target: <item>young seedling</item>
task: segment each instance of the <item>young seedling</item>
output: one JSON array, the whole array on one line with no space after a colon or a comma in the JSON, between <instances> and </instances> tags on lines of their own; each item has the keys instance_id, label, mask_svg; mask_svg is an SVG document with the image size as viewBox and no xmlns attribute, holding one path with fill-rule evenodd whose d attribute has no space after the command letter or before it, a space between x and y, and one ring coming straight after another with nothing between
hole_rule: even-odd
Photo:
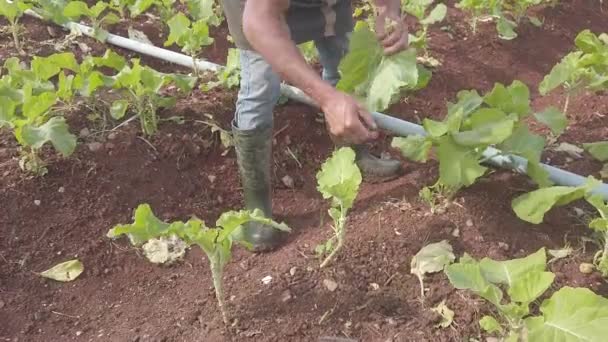
<instances>
[{"instance_id":1,"label":"young seedling","mask_svg":"<svg viewBox=\"0 0 608 342\"><path fill-rule=\"evenodd\" d=\"M83 16L90 20L93 30L94 37L101 42L105 42L109 33L104 27L106 25L111 25L120 22L120 17L115 13L113 11L108 3L101 1L90 7L85 2L79 1L69 1L63 11L64 16L72 20L78 20Z\"/></svg>"},{"instance_id":2,"label":"young seedling","mask_svg":"<svg viewBox=\"0 0 608 342\"><path fill-rule=\"evenodd\" d=\"M175 98L161 95L160 92L163 87L171 83L175 84L179 89L186 92L190 92L194 86L197 78L173 74L163 74L147 66L141 66L139 59L131 59L131 65L126 65L121 69L119 73L112 78L113 88L122 90L128 100L124 99L118 100L113 103L110 112L113 118L120 119L124 116L130 106L132 107L139 117L143 134L150 136L157 132L159 120L157 114L157 109L172 107L175 103Z\"/></svg>"},{"instance_id":3,"label":"young seedling","mask_svg":"<svg viewBox=\"0 0 608 342\"><path fill-rule=\"evenodd\" d=\"M584 30L578 34L575 40L576 50L563 57L561 61L553 67L549 74L545 76L539 87L539 91L543 96L555 89L562 86L566 93L563 112L567 114L570 97L582 89L588 89L594 91L599 91L608 89L608 34L604 33L597 36L589 30Z\"/></svg>"},{"instance_id":4,"label":"young seedling","mask_svg":"<svg viewBox=\"0 0 608 342\"><path fill-rule=\"evenodd\" d=\"M409 40L411 45L423 50L424 54L420 59L431 66L439 66L439 61L429 56L428 49L428 29L431 25L443 21L447 13L447 7L445 4L439 3L429 11L433 1L423 0L401 0L401 6L403 11L412 15L417 18L421 28L415 35L410 35Z\"/></svg>"},{"instance_id":5,"label":"young seedling","mask_svg":"<svg viewBox=\"0 0 608 342\"><path fill-rule=\"evenodd\" d=\"M183 52L189 55L193 59L194 73L196 77L200 76L196 61L196 57L201 50L203 46L207 46L212 44L214 40L209 35L209 27L206 21L200 20L193 22L190 21L187 16L180 12L167 21L170 29L170 33L164 45L169 46L173 44L176 44L181 47Z\"/></svg>"},{"instance_id":6,"label":"young seedling","mask_svg":"<svg viewBox=\"0 0 608 342\"><path fill-rule=\"evenodd\" d=\"M398 100L403 90L416 90L426 87L432 74L422 66L417 64L415 49L411 49L389 56L384 56L382 48L378 42L374 33L365 21L358 21L351 37L349 51L340 63L339 70L341 74L341 79L337 85L338 89L360 98L369 111L380 111L386 109L391 104Z\"/></svg>"},{"instance_id":7,"label":"young seedling","mask_svg":"<svg viewBox=\"0 0 608 342\"><path fill-rule=\"evenodd\" d=\"M123 235L127 235L132 245L139 246L154 238L177 236L190 246L196 245L203 251L209 260L211 273L219 308L222 316L223 322L227 325L231 324L224 299L223 278L224 267L230 262L232 247L234 242L249 246L246 242L235 239L235 231L244 224L251 221L259 222L283 231L291 230L285 225L277 223L270 219L264 217L262 211L232 211L222 214L216 223L216 228L207 227L203 221L193 218L186 222L177 221L170 223L166 223L158 219L153 213L151 207L147 204L142 204L135 210L133 223L126 225L117 225L106 234L110 238L117 238Z\"/></svg>"},{"instance_id":8,"label":"young seedling","mask_svg":"<svg viewBox=\"0 0 608 342\"><path fill-rule=\"evenodd\" d=\"M535 253L523 258L503 261L497 261L487 258L477 261L466 254L456 263L446 267L445 272L453 286L462 290L468 290L481 297L493 305L495 316L485 315L479 322L481 328L489 334L498 335L501 340L507 342L530 341L601 341L608 331L605 323L608 318L608 299L598 295L585 288L577 288L563 287L541 303L539 315L532 315L530 307L553 283L555 275L545 270L546 266L546 255L543 247Z\"/></svg>"},{"instance_id":9,"label":"young seedling","mask_svg":"<svg viewBox=\"0 0 608 342\"><path fill-rule=\"evenodd\" d=\"M22 48L20 40L20 33L21 27L19 21L22 16L27 9L31 8L30 4L22 0L0 0L0 16L4 17L8 20L10 25L10 29L16 49L21 55L25 55L25 52Z\"/></svg>"},{"instance_id":10,"label":"young seedling","mask_svg":"<svg viewBox=\"0 0 608 342\"><path fill-rule=\"evenodd\" d=\"M320 267L325 267L330 263L343 246L346 233L346 224L348 211L352 208L355 199L357 195L362 178L360 171L355 162L355 152L350 148L344 147L335 151L331 157L323 164L322 168L317 174L318 190L322 193L323 198L331 200L331 207L328 212L334 223L332 227L334 234L327 242L317 247L317 253L321 255L327 255Z\"/></svg>"}]
</instances>

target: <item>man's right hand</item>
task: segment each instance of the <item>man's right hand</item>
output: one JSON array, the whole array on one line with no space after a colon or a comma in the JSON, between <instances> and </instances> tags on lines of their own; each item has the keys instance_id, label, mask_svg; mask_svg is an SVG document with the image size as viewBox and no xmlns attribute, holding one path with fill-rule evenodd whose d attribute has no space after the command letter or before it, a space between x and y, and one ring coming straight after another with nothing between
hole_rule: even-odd
<instances>
[{"instance_id":1,"label":"man's right hand","mask_svg":"<svg viewBox=\"0 0 608 342\"><path fill-rule=\"evenodd\" d=\"M329 96L325 96L325 100L320 104L325 116L329 132L333 139L338 143L351 144L361 144L378 138L377 127L371 115L356 99L349 95L334 89Z\"/></svg>"}]
</instances>

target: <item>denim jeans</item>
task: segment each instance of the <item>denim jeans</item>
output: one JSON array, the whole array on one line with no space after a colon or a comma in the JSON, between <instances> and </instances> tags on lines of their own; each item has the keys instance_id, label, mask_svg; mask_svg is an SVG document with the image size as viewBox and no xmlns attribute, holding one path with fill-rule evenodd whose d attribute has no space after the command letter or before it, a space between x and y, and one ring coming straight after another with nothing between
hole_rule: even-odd
<instances>
[{"instance_id":1,"label":"denim jeans","mask_svg":"<svg viewBox=\"0 0 608 342\"><path fill-rule=\"evenodd\" d=\"M280 86L281 80L279 76L261 56L252 50L240 50L241 82L236 105L234 124L239 130L246 131L266 128L273 125L273 111L280 95ZM323 70L322 75L323 79L335 86L340 78L338 67L341 60L348 50L348 36L333 36L315 40L315 44Z\"/></svg>"}]
</instances>

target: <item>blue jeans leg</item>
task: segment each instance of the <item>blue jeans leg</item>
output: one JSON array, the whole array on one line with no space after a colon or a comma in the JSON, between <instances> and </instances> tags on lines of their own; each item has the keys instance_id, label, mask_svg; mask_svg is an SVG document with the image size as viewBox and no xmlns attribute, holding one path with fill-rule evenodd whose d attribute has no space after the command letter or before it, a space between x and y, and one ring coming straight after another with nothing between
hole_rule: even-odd
<instances>
[{"instance_id":1,"label":"blue jeans leg","mask_svg":"<svg viewBox=\"0 0 608 342\"><path fill-rule=\"evenodd\" d=\"M349 36L332 36L315 40L315 45L319 55L319 60L323 68L322 78L334 86L335 86L340 79L339 66L340 62L348 51L349 43Z\"/></svg>"},{"instance_id":2,"label":"blue jeans leg","mask_svg":"<svg viewBox=\"0 0 608 342\"><path fill-rule=\"evenodd\" d=\"M247 50L240 50L241 78L240 90L239 90L234 121L234 125L240 130L245 131L269 128L273 123L273 111L280 95L280 78L278 74L274 72L269 64L260 55L253 51Z\"/></svg>"}]
</instances>

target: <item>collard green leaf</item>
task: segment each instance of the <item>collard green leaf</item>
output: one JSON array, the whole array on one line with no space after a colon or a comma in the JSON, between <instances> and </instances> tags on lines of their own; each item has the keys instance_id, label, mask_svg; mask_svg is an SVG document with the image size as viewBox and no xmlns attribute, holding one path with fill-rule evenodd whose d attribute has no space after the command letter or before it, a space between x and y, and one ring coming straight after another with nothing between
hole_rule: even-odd
<instances>
[{"instance_id":1,"label":"collard green leaf","mask_svg":"<svg viewBox=\"0 0 608 342\"><path fill-rule=\"evenodd\" d=\"M148 204L140 204L135 211L134 216L134 221L132 224L122 225L117 225L108 232L107 236L110 238L116 238L122 235L127 235L133 245L138 246L153 238L161 237L168 229L170 225L162 221L155 216L151 208Z\"/></svg>"},{"instance_id":2,"label":"collard green leaf","mask_svg":"<svg viewBox=\"0 0 608 342\"><path fill-rule=\"evenodd\" d=\"M448 265L454 261L455 257L453 253L452 247L446 239L437 243L433 243L425 246L412 258L410 274L411 273L417 276L420 282L422 296L424 296L424 285L423 280L425 274L438 272L444 269L444 267Z\"/></svg>"},{"instance_id":3,"label":"collard green leaf","mask_svg":"<svg viewBox=\"0 0 608 342\"><path fill-rule=\"evenodd\" d=\"M131 5L129 5L129 9L131 17L134 18L140 15L150 8L153 4L154 4L155 0L135 0L135 2Z\"/></svg>"},{"instance_id":4,"label":"collard green leaf","mask_svg":"<svg viewBox=\"0 0 608 342\"><path fill-rule=\"evenodd\" d=\"M439 145L437 149L437 155L440 162L439 171L441 184L456 188L463 186L470 186L480 177L485 173L487 169L479 164L479 153L472 149L458 145L450 136L445 136L440 138Z\"/></svg>"},{"instance_id":5,"label":"collard green leaf","mask_svg":"<svg viewBox=\"0 0 608 342\"><path fill-rule=\"evenodd\" d=\"M202 21L207 22L215 15L213 8L214 0L188 0L186 1L189 11L189 13L194 19Z\"/></svg>"},{"instance_id":6,"label":"collard green leaf","mask_svg":"<svg viewBox=\"0 0 608 342\"><path fill-rule=\"evenodd\" d=\"M391 56L383 58L380 64L374 71L370 79L371 80L368 92L367 101L367 108L371 111L380 111L386 109L391 104L391 100L405 87L414 88L418 82L418 69L416 63L416 51L411 49Z\"/></svg>"},{"instance_id":7,"label":"collard green leaf","mask_svg":"<svg viewBox=\"0 0 608 342\"><path fill-rule=\"evenodd\" d=\"M552 272L532 272L528 272L517 278L509 288L508 293L512 301L523 303L530 303L539 297L550 287L554 280L555 276Z\"/></svg>"},{"instance_id":8,"label":"collard green leaf","mask_svg":"<svg viewBox=\"0 0 608 342\"><path fill-rule=\"evenodd\" d=\"M529 341L549 342L558 341L570 342L581 341L604 341L608 332L608 299L598 295L585 288L579 288L563 287L550 298L544 301L540 309L543 316L527 318L525 322L528 332Z\"/></svg>"},{"instance_id":9,"label":"collard green leaf","mask_svg":"<svg viewBox=\"0 0 608 342\"><path fill-rule=\"evenodd\" d=\"M515 198L512 202L512 206L517 216L521 219L528 222L536 224L541 223L546 213L555 206L565 205L579 199L583 198L585 194L595 188L599 183L598 181L588 177L588 181L583 185L578 187L557 186L539 189Z\"/></svg>"},{"instance_id":10,"label":"collard green leaf","mask_svg":"<svg viewBox=\"0 0 608 342\"><path fill-rule=\"evenodd\" d=\"M281 231L286 232L291 232L290 228L285 223L278 223L268 218L266 218L261 210L257 209L253 211L247 211L243 210L238 212L232 211L223 213L217 221L216 225L218 228L222 227L222 231L218 238L220 241L231 235L238 228L244 224L251 221L257 222Z\"/></svg>"},{"instance_id":11,"label":"collard green leaf","mask_svg":"<svg viewBox=\"0 0 608 342\"><path fill-rule=\"evenodd\" d=\"M65 282L73 281L83 272L84 268L83 264L79 260L75 259L58 264L49 269L45 271L40 273L40 276L58 281Z\"/></svg>"},{"instance_id":12,"label":"collard green leaf","mask_svg":"<svg viewBox=\"0 0 608 342\"><path fill-rule=\"evenodd\" d=\"M50 142L57 151L61 152L64 156L68 156L72 154L76 145L76 137L69 132L69 128L64 117L54 117L39 127L31 125L26 125L22 127L21 136L23 143L36 149L41 148L45 143Z\"/></svg>"},{"instance_id":13,"label":"collard green leaf","mask_svg":"<svg viewBox=\"0 0 608 342\"><path fill-rule=\"evenodd\" d=\"M349 47L349 51L340 62L339 69L341 74L341 78L336 87L340 90L344 91L348 93L353 93L356 89L367 81L371 71L379 65L382 58L382 52L379 46L375 35L363 21L358 21L350 40Z\"/></svg>"},{"instance_id":14,"label":"collard green leaf","mask_svg":"<svg viewBox=\"0 0 608 342\"><path fill-rule=\"evenodd\" d=\"M47 57L42 57L36 56L32 59L31 66L32 71L35 73L37 78L41 80L47 80L56 75L63 69L66 69L77 72L79 70L79 66L73 53L69 52L64 53L59 53L51 55Z\"/></svg>"},{"instance_id":15,"label":"collard green leaf","mask_svg":"<svg viewBox=\"0 0 608 342\"><path fill-rule=\"evenodd\" d=\"M92 57L93 62L97 66L109 67L117 71L121 70L127 63L125 59L120 55L116 53L112 50L108 48L102 57Z\"/></svg>"},{"instance_id":16,"label":"collard green leaf","mask_svg":"<svg viewBox=\"0 0 608 342\"><path fill-rule=\"evenodd\" d=\"M481 328L489 334L498 333L502 334L503 333L503 329L500 324L494 317L485 315L487 316L482 317L479 322Z\"/></svg>"},{"instance_id":17,"label":"collard green leaf","mask_svg":"<svg viewBox=\"0 0 608 342\"><path fill-rule=\"evenodd\" d=\"M455 143L462 146L469 146L473 147L480 146L486 146L501 143L512 134L515 121L511 119L505 119L500 121L477 126L471 130L458 132L452 135L452 137Z\"/></svg>"},{"instance_id":18,"label":"collard green leaf","mask_svg":"<svg viewBox=\"0 0 608 342\"><path fill-rule=\"evenodd\" d=\"M73 20L78 19L82 16L89 16L89 17L93 16L92 12L90 11L88 6L85 2L79 1L69 1L66 5L62 13L67 17Z\"/></svg>"},{"instance_id":19,"label":"collard green leaf","mask_svg":"<svg viewBox=\"0 0 608 342\"><path fill-rule=\"evenodd\" d=\"M481 106L484 101L484 99L480 96L476 90L463 90L458 92L457 97L458 101L455 103L448 103L448 118L456 113L460 112L462 117L466 118L474 112Z\"/></svg>"},{"instance_id":20,"label":"collard green leaf","mask_svg":"<svg viewBox=\"0 0 608 342\"><path fill-rule=\"evenodd\" d=\"M481 271L485 279L492 283L503 284L511 287L522 277L526 274L532 272L541 272L545 270L546 264L546 253L544 248L542 248L534 253L523 258L501 261L496 261L489 258L483 258L480 262Z\"/></svg>"},{"instance_id":21,"label":"collard green leaf","mask_svg":"<svg viewBox=\"0 0 608 342\"><path fill-rule=\"evenodd\" d=\"M488 105L501 110L507 114L515 113L519 115L520 119L526 116L530 113L530 96L528 87L520 81L516 80L506 88L503 84L496 83L492 91L484 96L484 100Z\"/></svg>"},{"instance_id":22,"label":"collard green leaf","mask_svg":"<svg viewBox=\"0 0 608 342\"><path fill-rule=\"evenodd\" d=\"M466 121L466 127L469 129L477 128L486 125L500 121L504 120L507 116L502 110L494 108L480 108L471 114Z\"/></svg>"},{"instance_id":23,"label":"collard green leaf","mask_svg":"<svg viewBox=\"0 0 608 342\"><path fill-rule=\"evenodd\" d=\"M461 262L446 266L444 271L448 277L451 283L455 288L460 289L469 290L481 296L495 305L499 306L502 299L502 291L495 285L490 283L483 277L480 266L477 262L473 262L472 260L468 260L466 264Z\"/></svg>"},{"instance_id":24,"label":"collard green leaf","mask_svg":"<svg viewBox=\"0 0 608 342\"><path fill-rule=\"evenodd\" d=\"M539 91L541 95L545 95L554 89L572 79L576 79L576 76L580 69L578 65L583 52L577 51L579 52L574 52L567 55L556 65L552 69L549 74L544 77L539 86Z\"/></svg>"},{"instance_id":25,"label":"collard green leaf","mask_svg":"<svg viewBox=\"0 0 608 342\"><path fill-rule=\"evenodd\" d=\"M587 143L583 144L583 148L588 152L596 159L602 162L608 161L608 141L600 141L602 142Z\"/></svg>"},{"instance_id":26,"label":"collard green leaf","mask_svg":"<svg viewBox=\"0 0 608 342\"><path fill-rule=\"evenodd\" d=\"M430 151L432 147L432 141L423 136L417 135L411 135L404 138L402 137L395 137L392 141L391 146L400 150L403 156L409 159L419 162L426 162L428 158Z\"/></svg>"},{"instance_id":27,"label":"collard green leaf","mask_svg":"<svg viewBox=\"0 0 608 342\"><path fill-rule=\"evenodd\" d=\"M567 119L563 112L554 107L549 107L541 112L534 114L534 118L546 126L556 135L561 135L564 131L567 125Z\"/></svg>"},{"instance_id":28,"label":"collard green leaf","mask_svg":"<svg viewBox=\"0 0 608 342\"><path fill-rule=\"evenodd\" d=\"M168 37L164 45L167 46L174 44L182 45L185 36L189 34L190 30L191 21L181 12L179 12L172 17L172 18L168 20L167 24L170 30Z\"/></svg>"},{"instance_id":29,"label":"collard green leaf","mask_svg":"<svg viewBox=\"0 0 608 342\"><path fill-rule=\"evenodd\" d=\"M325 161L321 170L317 173L318 189L325 199L332 198L333 206L341 206L347 209L351 208L358 192L359 186L362 180L361 173L355 162L355 152L350 148L344 147L335 151L329 159Z\"/></svg>"},{"instance_id":30,"label":"collard green leaf","mask_svg":"<svg viewBox=\"0 0 608 342\"><path fill-rule=\"evenodd\" d=\"M118 120L123 118L128 108L129 102L126 100L117 100L112 103L112 104L110 108L110 114L114 119Z\"/></svg>"},{"instance_id":31,"label":"collard green leaf","mask_svg":"<svg viewBox=\"0 0 608 342\"><path fill-rule=\"evenodd\" d=\"M0 96L0 103L3 103L0 107L0 128L5 127L10 127L13 125L12 122L15 117L15 111L17 107L17 103L12 100L8 97Z\"/></svg>"},{"instance_id":32,"label":"collard green leaf","mask_svg":"<svg viewBox=\"0 0 608 342\"><path fill-rule=\"evenodd\" d=\"M541 154L545 145L545 138L541 136L531 133L526 124L519 124L511 136L502 143L499 147L504 153L509 153L521 156L528 160L527 167L527 175L541 187L547 187L552 185L549 173L540 163Z\"/></svg>"},{"instance_id":33,"label":"collard green leaf","mask_svg":"<svg viewBox=\"0 0 608 342\"><path fill-rule=\"evenodd\" d=\"M498 20L496 26L497 31L500 38L506 40L511 40L517 37L517 33L514 30L517 25L516 23L512 21L507 19L503 16L501 16Z\"/></svg>"},{"instance_id":34,"label":"collard green leaf","mask_svg":"<svg viewBox=\"0 0 608 342\"><path fill-rule=\"evenodd\" d=\"M430 25L443 21L447 13L447 6L441 3L435 6L431 11L427 17L420 21L421 26L422 25Z\"/></svg>"}]
</instances>

